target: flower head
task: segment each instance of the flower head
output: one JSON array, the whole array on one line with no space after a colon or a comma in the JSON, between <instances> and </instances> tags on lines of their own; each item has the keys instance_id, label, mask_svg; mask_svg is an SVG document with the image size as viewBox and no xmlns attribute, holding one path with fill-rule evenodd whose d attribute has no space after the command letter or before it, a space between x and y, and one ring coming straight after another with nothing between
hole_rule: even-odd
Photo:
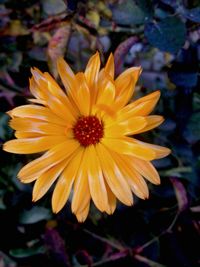
<instances>
[{"instance_id":1,"label":"flower head","mask_svg":"<svg viewBox=\"0 0 200 267\"><path fill-rule=\"evenodd\" d=\"M32 77L30 81L30 91L35 98L30 100L32 104L17 107L8 112L11 117L10 125L15 131L15 135L17 139L9 141L4 144L4 151L21 154L28 154L41 152L45 153L22 168L18 174L19 179L26 184L35 181L33 192L33 201L40 199L57 179L52 198L52 210L57 213L63 208L69 197L70 192L73 191L71 207L73 212L79 221L84 221L88 214L91 199L100 211L112 214L116 207L116 199L127 205L133 205L133 193L141 199L148 198L148 189L145 179L155 184L160 184L160 177L150 161L167 156L170 152L170 149L138 141L132 136L155 128L163 122L163 116L150 115L160 96L160 92L156 91L133 102L129 103L134 91L135 86L142 69L138 67L129 68L114 80L114 61L111 53L104 68L100 70L100 59L98 52L89 60L85 72L74 73L66 62L61 57L57 63L58 72L66 91L63 91L49 73L43 73L36 69L32 69Z\"/></svg>"}]
</instances>

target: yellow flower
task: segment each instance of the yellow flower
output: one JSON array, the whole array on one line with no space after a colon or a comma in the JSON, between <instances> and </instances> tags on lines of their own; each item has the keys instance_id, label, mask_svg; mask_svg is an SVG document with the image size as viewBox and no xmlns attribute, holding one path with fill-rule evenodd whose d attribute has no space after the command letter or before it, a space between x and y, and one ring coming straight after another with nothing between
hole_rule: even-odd
<instances>
[{"instance_id":1,"label":"yellow flower","mask_svg":"<svg viewBox=\"0 0 200 267\"><path fill-rule=\"evenodd\" d=\"M30 100L32 104L17 107L7 113L11 116L10 126L16 131L15 135L17 139L9 141L4 144L4 150L12 153L27 154L42 152L46 151L43 155L24 166L17 175L23 184L35 181L33 192L33 201L40 199L57 179L52 198L52 208L55 213L59 212L66 203L73 188L71 208L79 221L84 221L88 215L91 198L100 211L112 214L116 207L116 199L127 205L133 205L133 193L140 198L144 199L148 198L148 188L144 178L155 184L160 184L159 175L150 161L167 156L171 151L167 148L138 141L130 136L144 132L156 127L163 122L163 116L150 115L160 96L160 92L156 91L131 103L128 103L133 94L136 83L141 72L141 68L137 67L129 68L114 80L114 61L111 53L104 68L100 69L100 61L98 51L88 62L85 72L74 73L65 61L61 57L57 64L58 71L66 91L65 93L48 73L43 73L36 69L32 69L32 77L30 81L30 90L35 98Z\"/></svg>"}]
</instances>

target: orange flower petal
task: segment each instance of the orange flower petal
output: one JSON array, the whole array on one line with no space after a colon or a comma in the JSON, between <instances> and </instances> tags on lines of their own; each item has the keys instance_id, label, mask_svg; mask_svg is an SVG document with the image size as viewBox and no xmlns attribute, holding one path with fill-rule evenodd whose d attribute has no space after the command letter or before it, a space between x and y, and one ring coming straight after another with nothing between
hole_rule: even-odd
<instances>
[{"instance_id":1,"label":"orange flower petal","mask_svg":"<svg viewBox=\"0 0 200 267\"><path fill-rule=\"evenodd\" d=\"M135 169L143 176L152 183L155 184L160 184L160 179L159 175L154 166L150 162L135 158L136 157L128 157L127 159L133 167Z\"/></svg>"},{"instance_id":2,"label":"orange flower petal","mask_svg":"<svg viewBox=\"0 0 200 267\"><path fill-rule=\"evenodd\" d=\"M51 168L38 177L34 185L33 190L33 195L32 200L35 201L36 201L43 197L55 181L61 173L65 167L67 163L67 161L65 160Z\"/></svg>"},{"instance_id":3,"label":"orange flower petal","mask_svg":"<svg viewBox=\"0 0 200 267\"><path fill-rule=\"evenodd\" d=\"M90 147L86 148L87 152L87 158L90 159L87 163L87 171L89 183L90 193L93 201L96 206L100 211L104 211L107 210L108 206L108 201L107 192L101 167L97 155L96 150L94 146L88 146Z\"/></svg>"},{"instance_id":4,"label":"orange flower petal","mask_svg":"<svg viewBox=\"0 0 200 267\"><path fill-rule=\"evenodd\" d=\"M96 146L96 150L98 155L105 179L107 183L111 190L120 201L125 204L129 206L133 204L133 200L131 191L129 186L127 182L120 171L119 167L113 159L108 151L103 145L99 144L97 145Z\"/></svg>"},{"instance_id":5,"label":"orange flower petal","mask_svg":"<svg viewBox=\"0 0 200 267\"><path fill-rule=\"evenodd\" d=\"M154 151L155 155L155 159L158 159L168 156L171 152L172 151L168 148L156 145L151 144L137 140L132 138L133 140L131 141L141 146L142 147L150 148L150 149Z\"/></svg>"},{"instance_id":6,"label":"orange flower petal","mask_svg":"<svg viewBox=\"0 0 200 267\"><path fill-rule=\"evenodd\" d=\"M118 114L118 120L125 120L134 116L145 116L152 112L160 97L160 91L156 91L154 92L131 103L121 109Z\"/></svg>"},{"instance_id":7,"label":"orange flower petal","mask_svg":"<svg viewBox=\"0 0 200 267\"><path fill-rule=\"evenodd\" d=\"M85 221L88 215L90 206L90 202L88 202L84 209L80 212L78 212L76 213L76 217L77 219L80 223Z\"/></svg>"},{"instance_id":8,"label":"orange flower petal","mask_svg":"<svg viewBox=\"0 0 200 267\"><path fill-rule=\"evenodd\" d=\"M76 106L76 89L78 88L78 84L76 80L76 78L73 71L72 70L69 66L65 61L63 58L59 58L57 62L58 73L59 73L61 79L63 84L64 84L66 91L70 98Z\"/></svg>"},{"instance_id":9,"label":"orange flower petal","mask_svg":"<svg viewBox=\"0 0 200 267\"><path fill-rule=\"evenodd\" d=\"M8 152L20 154L29 154L42 152L52 148L53 147L61 143L66 141L66 137L64 136L44 136L46 137L41 137L22 139L11 140L5 143L3 149Z\"/></svg>"},{"instance_id":10,"label":"orange flower petal","mask_svg":"<svg viewBox=\"0 0 200 267\"><path fill-rule=\"evenodd\" d=\"M114 70L115 72L114 65L114 58L112 53L110 53L110 55L107 61L104 69L106 73L108 73L113 80L114 78Z\"/></svg>"},{"instance_id":11,"label":"orange flower petal","mask_svg":"<svg viewBox=\"0 0 200 267\"><path fill-rule=\"evenodd\" d=\"M90 89L91 93L91 97L92 103L95 103L97 95L97 85L98 77L100 66L100 59L99 54L97 51L96 54L91 57L86 67L85 71L85 75L88 86Z\"/></svg>"},{"instance_id":12,"label":"orange flower petal","mask_svg":"<svg viewBox=\"0 0 200 267\"><path fill-rule=\"evenodd\" d=\"M38 175L44 173L44 172L57 164L68 157L80 146L78 142L74 140L68 140L54 147L48 151L42 156L31 162L22 168L18 174L19 179L23 181L27 179L32 178L33 176L37 178Z\"/></svg>"},{"instance_id":13,"label":"orange flower petal","mask_svg":"<svg viewBox=\"0 0 200 267\"><path fill-rule=\"evenodd\" d=\"M76 76L77 81L79 85L79 88L77 88L77 103L81 114L85 116L88 116L90 114L91 106L91 102L90 91L86 81L86 79L83 73L78 73Z\"/></svg>"},{"instance_id":14,"label":"orange flower petal","mask_svg":"<svg viewBox=\"0 0 200 267\"><path fill-rule=\"evenodd\" d=\"M8 112L11 117L17 117L34 119L38 119L43 121L47 121L53 123L62 125L66 126L66 121L60 118L50 111L48 108L36 105L25 105L23 106L22 106L15 108L12 110Z\"/></svg>"},{"instance_id":15,"label":"orange flower petal","mask_svg":"<svg viewBox=\"0 0 200 267\"><path fill-rule=\"evenodd\" d=\"M156 154L152 148L151 150L151 147L146 146L135 143L132 142L132 138L128 138L128 136L126 139L118 138L119 139L103 138L101 141L101 143L105 145L109 150L114 151L121 154L130 155L146 160L151 160L155 159L156 155Z\"/></svg>"},{"instance_id":16,"label":"orange flower petal","mask_svg":"<svg viewBox=\"0 0 200 267\"><path fill-rule=\"evenodd\" d=\"M124 135L131 135L143 130L144 129L146 128L147 123L146 118L137 116L139 117L134 117L128 120L124 121L120 123L117 121L115 121L115 123L106 127L106 124L105 127L105 132L104 134L105 138L114 138L121 137Z\"/></svg>"},{"instance_id":17,"label":"orange flower petal","mask_svg":"<svg viewBox=\"0 0 200 267\"><path fill-rule=\"evenodd\" d=\"M105 178L104 177L107 192L108 200L108 207L105 211L109 214L113 214L116 208L117 202L116 196L113 193L107 183Z\"/></svg>"},{"instance_id":18,"label":"orange flower petal","mask_svg":"<svg viewBox=\"0 0 200 267\"><path fill-rule=\"evenodd\" d=\"M109 105L114 101L115 95L115 87L114 83L110 77L105 71L104 73L103 71L101 80L99 80L98 85L98 93L96 103L98 105L104 104L105 105Z\"/></svg>"},{"instance_id":19,"label":"orange flower petal","mask_svg":"<svg viewBox=\"0 0 200 267\"><path fill-rule=\"evenodd\" d=\"M12 128L18 131L30 132L38 134L51 135L65 135L67 129L67 125L66 127L59 125L54 124L49 122L48 123L40 120L35 120L33 119L31 120L27 118L14 118L9 123Z\"/></svg>"},{"instance_id":20,"label":"orange flower petal","mask_svg":"<svg viewBox=\"0 0 200 267\"><path fill-rule=\"evenodd\" d=\"M72 207L72 212L76 214L79 213L80 213L84 210L88 203L90 199L90 194L88 181L87 170L86 168L87 164L87 160L88 160L86 151L84 151L84 152L81 164L78 171L77 176L74 183L73 195L71 209Z\"/></svg>"},{"instance_id":21,"label":"orange flower petal","mask_svg":"<svg viewBox=\"0 0 200 267\"><path fill-rule=\"evenodd\" d=\"M53 212L57 213L63 208L67 201L70 194L71 190L73 184L78 170L80 165L83 153L83 150L80 146L80 148L76 153L67 166L60 177L57 183L53 192L52 201L52 206Z\"/></svg>"},{"instance_id":22,"label":"orange flower petal","mask_svg":"<svg viewBox=\"0 0 200 267\"><path fill-rule=\"evenodd\" d=\"M135 85L138 79L141 72L141 68L139 67L132 67L134 68L130 68L124 72L115 80L116 94L116 108L118 109L124 106L130 99L133 94L135 87Z\"/></svg>"},{"instance_id":23,"label":"orange flower petal","mask_svg":"<svg viewBox=\"0 0 200 267\"><path fill-rule=\"evenodd\" d=\"M148 198L149 194L148 188L146 183L141 175L133 168L129 162L130 161L126 161L127 157L116 153L112 153L112 155L119 167L120 166L121 171L126 178L134 194L140 198L144 199Z\"/></svg>"},{"instance_id":24,"label":"orange flower petal","mask_svg":"<svg viewBox=\"0 0 200 267\"><path fill-rule=\"evenodd\" d=\"M138 129L137 132L136 130L134 134L142 133L150 130L153 129L163 123L164 119L162 116L156 115L152 115L145 117L146 125L144 128L140 129Z\"/></svg>"}]
</instances>

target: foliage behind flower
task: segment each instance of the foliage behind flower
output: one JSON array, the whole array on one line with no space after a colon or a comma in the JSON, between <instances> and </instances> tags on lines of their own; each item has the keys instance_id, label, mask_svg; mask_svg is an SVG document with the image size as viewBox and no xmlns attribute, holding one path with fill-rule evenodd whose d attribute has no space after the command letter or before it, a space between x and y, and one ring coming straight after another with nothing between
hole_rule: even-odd
<instances>
[{"instance_id":1,"label":"foliage behind flower","mask_svg":"<svg viewBox=\"0 0 200 267\"><path fill-rule=\"evenodd\" d=\"M33 191L33 201L40 199L48 190L53 183L58 179L52 197L52 210L57 213L63 208L73 187L72 210L79 221L84 221L88 215L91 199L100 211L112 214L116 207L117 199L126 205L133 205L133 193L140 198L145 199L149 197L148 188L144 178L155 184L160 184L160 177L150 161L169 155L170 149L142 142L130 136L145 132L158 126L163 122L163 116L150 115L160 96L160 92L156 91L131 103L129 101L134 92L135 85L141 72L141 68L137 67L129 68L114 80L114 61L111 53L104 68L100 70L100 60L98 51L89 61L84 72L74 73L68 65L61 57L58 61L57 68L66 91L65 93L48 73L42 73L36 69L32 69L33 76L30 80L30 90L35 98L30 100L32 104L17 107L8 113L11 117L10 126L16 131L15 135L17 139L9 141L4 144L4 150L14 153L27 154L42 152L46 151L43 155L23 167L18 174L19 179L26 184L36 180Z\"/></svg>"}]
</instances>

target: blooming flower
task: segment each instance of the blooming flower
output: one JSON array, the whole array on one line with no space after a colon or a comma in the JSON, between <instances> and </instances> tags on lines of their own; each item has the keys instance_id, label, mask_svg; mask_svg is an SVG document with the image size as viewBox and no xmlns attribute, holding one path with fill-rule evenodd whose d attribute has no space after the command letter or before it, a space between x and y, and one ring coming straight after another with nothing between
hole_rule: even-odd
<instances>
[{"instance_id":1,"label":"blooming flower","mask_svg":"<svg viewBox=\"0 0 200 267\"><path fill-rule=\"evenodd\" d=\"M15 135L17 139L9 141L4 144L4 150L12 153L27 154L47 151L45 153L22 168L18 174L19 179L24 183L35 182L33 190L33 201L38 201L57 179L52 198L52 208L55 213L59 212L65 205L73 188L73 193L71 207L73 212L79 221L84 221L88 215L91 198L100 211L112 214L116 207L116 199L127 205L133 205L133 193L140 198L144 199L148 198L148 189L145 179L155 184L160 184L159 175L150 161L167 156L171 151L167 148L150 144L140 141L130 136L144 132L159 126L163 121L163 116L150 115L160 96L160 92L156 91L133 102L129 103L134 91L135 85L141 72L141 67L131 67L114 79L114 60L111 53L105 66L100 71L100 60L98 51L89 61L84 72L74 73L65 61L61 57L57 64L58 72L66 91L63 91L49 73L42 73L37 68L32 69L32 77L30 81L30 90L35 98L30 100L32 104L17 107L7 113L11 116L10 126L15 130Z\"/></svg>"}]
</instances>

